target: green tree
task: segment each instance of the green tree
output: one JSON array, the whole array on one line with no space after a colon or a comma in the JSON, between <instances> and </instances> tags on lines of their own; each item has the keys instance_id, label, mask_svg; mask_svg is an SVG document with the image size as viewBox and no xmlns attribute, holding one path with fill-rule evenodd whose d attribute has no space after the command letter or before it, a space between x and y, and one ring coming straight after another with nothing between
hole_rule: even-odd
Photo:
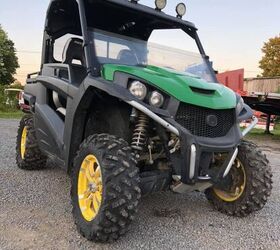
<instances>
[{"instance_id":1,"label":"green tree","mask_svg":"<svg viewBox=\"0 0 280 250\"><path fill-rule=\"evenodd\" d=\"M265 54L264 55L260 62L259 61L260 67L263 71L262 75L264 76L262 77L271 77L280 76L280 36L276 36L276 37L269 39L269 41L265 43L261 51Z\"/></svg>"},{"instance_id":2,"label":"green tree","mask_svg":"<svg viewBox=\"0 0 280 250\"><path fill-rule=\"evenodd\" d=\"M0 26L0 85L4 85L11 84L15 80L13 76L16 72L16 70L19 66L18 61L18 59L16 55L16 52L13 41L9 39L7 33L3 30L1 24Z\"/></svg>"}]
</instances>

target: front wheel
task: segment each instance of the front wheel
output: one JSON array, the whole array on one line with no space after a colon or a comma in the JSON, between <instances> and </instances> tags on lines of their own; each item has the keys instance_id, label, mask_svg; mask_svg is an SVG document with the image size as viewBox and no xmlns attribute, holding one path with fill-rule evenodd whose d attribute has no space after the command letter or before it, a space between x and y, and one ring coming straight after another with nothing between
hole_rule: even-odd
<instances>
[{"instance_id":1,"label":"front wheel","mask_svg":"<svg viewBox=\"0 0 280 250\"><path fill-rule=\"evenodd\" d=\"M239 152L237 157L227 178L230 178L230 185L226 188L223 189L214 187L207 189L205 193L207 198L214 206L217 210L226 214L242 217L246 216L251 213L262 209L271 193L272 187L272 177L271 168L266 157L258 148L254 143L243 141L239 148Z\"/></svg>"},{"instance_id":2,"label":"front wheel","mask_svg":"<svg viewBox=\"0 0 280 250\"><path fill-rule=\"evenodd\" d=\"M100 242L106 242L116 240L127 231L128 227L135 215L141 195L140 192L138 171L134 157L128 144L123 140L107 134L89 136L81 145L74 162L71 180L72 178L71 194L73 209L73 215L78 229L81 234L89 240Z\"/></svg>"}]
</instances>

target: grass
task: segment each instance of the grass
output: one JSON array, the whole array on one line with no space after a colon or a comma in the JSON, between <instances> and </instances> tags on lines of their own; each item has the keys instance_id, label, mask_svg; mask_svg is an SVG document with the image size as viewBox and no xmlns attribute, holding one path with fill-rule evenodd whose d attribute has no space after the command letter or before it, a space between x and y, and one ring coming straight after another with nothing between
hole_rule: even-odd
<instances>
[{"instance_id":1,"label":"grass","mask_svg":"<svg viewBox=\"0 0 280 250\"><path fill-rule=\"evenodd\" d=\"M16 111L0 111L0 118L11 119L20 119L23 115L24 113L23 112L19 110L14 110Z\"/></svg>"},{"instance_id":2,"label":"grass","mask_svg":"<svg viewBox=\"0 0 280 250\"><path fill-rule=\"evenodd\" d=\"M249 140L250 138L254 139L258 138L262 140L271 140L280 141L280 124L277 124L275 129L271 132L273 134L265 134L264 131L265 130L253 128L255 129L250 130L252 131L246 136ZM16 111L0 111L0 118L11 119L20 119L24 114L23 112L19 110L14 110Z\"/></svg>"},{"instance_id":3,"label":"grass","mask_svg":"<svg viewBox=\"0 0 280 250\"><path fill-rule=\"evenodd\" d=\"M253 138L252 139L256 138L260 138L262 140L267 140L265 139L271 140L280 141L280 124L277 124L274 130L270 132L272 133L270 134L266 134L265 135L264 130L260 129L255 129L257 128L252 129L252 131L245 137L249 138Z\"/></svg>"}]
</instances>

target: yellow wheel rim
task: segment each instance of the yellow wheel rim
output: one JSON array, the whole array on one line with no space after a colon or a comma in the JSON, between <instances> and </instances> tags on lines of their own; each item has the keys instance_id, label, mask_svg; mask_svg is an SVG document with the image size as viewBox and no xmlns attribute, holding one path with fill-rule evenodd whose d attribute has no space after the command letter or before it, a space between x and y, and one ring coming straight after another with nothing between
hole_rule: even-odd
<instances>
[{"instance_id":1,"label":"yellow wheel rim","mask_svg":"<svg viewBox=\"0 0 280 250\"><path fill-rule=\"evenodd\" d=\"M243 165L239 159L236 159L236 160L229 174L229 175L232 174L232 178L234 178L236 183L235 183L231 189L231 191L224 191L219 189L213 188L213 190L216 196L222 200L226 202L233 202L237 200L241 197L244 192L246 185L246 174L245 169Z\"/></svg>"},{"instance_id":2,"label":"yellow wheel rim","mask_svg":"<svg viewBox=\"0 0 280 250\"><path fill-rule=\"evenodd\" d=\"M23 129L21 137L21 143L20 147L21 153L21 158L24 159L25 157L26 146L27 134L27 129L26 125Z\"/></svg>"},{"instance_id":3,"label":"yellow wheel rim","mask_svg":"<svg viewBox=\"0 0 280 250\"><path fill-rule=\"evenodd\" d=\"M83 216L86 221L92 221L97 215L101 205L102 199L102 177L100 165L97 159L94 155L88 155L82 162L78 178L78 200L80 209Z\"/></svg>"}]
</instances>

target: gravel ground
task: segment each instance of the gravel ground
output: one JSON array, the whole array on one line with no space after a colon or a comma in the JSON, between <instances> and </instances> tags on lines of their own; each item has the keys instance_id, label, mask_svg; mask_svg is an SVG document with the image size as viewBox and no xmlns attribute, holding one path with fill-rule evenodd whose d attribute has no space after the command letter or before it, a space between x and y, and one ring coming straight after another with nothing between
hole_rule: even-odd
<instances>
[{"instance_id":1,"label":"gravel ground","mask_svg":"<svg viewBox=\"0 0 280 250\"><path fill-rule=\"evenodd\" d=\"M48 168L42 171L25 172L17 168L15 161L15 139L18 121L0 119L1 134L0 139L0 249L111 249L234 249L280 249L280 174L279 170L280 166L279 152L270 149L266 152L273 166L274 180L274 187L271 198L263 210L246 218L235 218L226 216L214 210L208 203L203 194L195 193L184 195L169 193L160 193L144 198L141 203L138 216L132 225L130 232L114 244L95 244L84 239L77 232L72 219L69 192L70 181L66 173L50 163ZM169 209L163 215L156 212L161 209Z\"/></svg>"}]
</instances>

